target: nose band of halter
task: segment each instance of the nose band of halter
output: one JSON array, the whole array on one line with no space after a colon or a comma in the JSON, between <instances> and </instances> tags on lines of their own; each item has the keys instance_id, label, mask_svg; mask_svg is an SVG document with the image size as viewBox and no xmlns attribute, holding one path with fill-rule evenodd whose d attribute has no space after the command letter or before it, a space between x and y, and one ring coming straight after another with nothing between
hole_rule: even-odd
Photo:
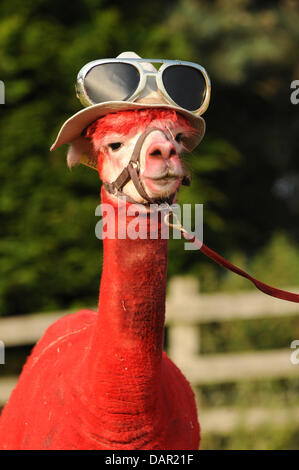
<instances>
[{"instance_id":1,"label":"nose band of halter","mask_svg":"<svg viewBox=\"0 0 299 470\"><path fill-rule=\"evenodd\" d=\"M109 193L119 197L120 196L125 196L128 202L137 203L123 192L123 187L131 180L140 196L148 202L148 203L153 204L158 201L152 199L147 193L140 178L140 154L142 146L146 138L150 133L158 130L166 136L168 140L172 141L172 134L167 130L162 130L159 128L150 128L145 130L145 132L141 134L136 143L131 157L129 163L122 171L113 183L103 183L104 187ZM188 186L191 184L191 179L189 175L184 175L182 179L182 184Z\"/></svg>"}]
</instances>

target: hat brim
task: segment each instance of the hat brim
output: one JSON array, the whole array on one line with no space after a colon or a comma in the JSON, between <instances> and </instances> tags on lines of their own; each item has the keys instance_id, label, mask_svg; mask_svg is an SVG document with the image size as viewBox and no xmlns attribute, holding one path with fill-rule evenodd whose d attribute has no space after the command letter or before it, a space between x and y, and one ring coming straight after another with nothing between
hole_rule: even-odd
<instances>
[{"instance_id":1,"label":"hat brim","mask_svg":"<svg viewBox=\"0 0 299 470\"><path fill-rule=\"evenodd\" d=\"M196 134L188 137L188 150L192 151L201 141L205 132L205 123L204 119L188 111L170 104L148 103L150 104L133 102L113 101L114 102L109 101L88 107L81 110L69 118L62 126L55 141L50 149L52 151L64 144L71 144L73 140L79 137L85 128L97 119L107 114L124 110L130 110L144 108L162 108L174 110L187 117L192 126L198 131Z\"/></svg>"}]
</instances>

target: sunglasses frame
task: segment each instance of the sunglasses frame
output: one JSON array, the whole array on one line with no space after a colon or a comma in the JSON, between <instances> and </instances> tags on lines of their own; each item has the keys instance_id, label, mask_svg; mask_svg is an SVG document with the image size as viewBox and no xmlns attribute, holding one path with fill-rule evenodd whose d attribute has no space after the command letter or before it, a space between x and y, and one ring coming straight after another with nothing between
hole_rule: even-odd
<instances>
[{"instance_id":1,"label":"sunglasses frame","mask_svg":"<svg viewBox=\"0 0 299 470\"><path fill-rule=\"evenodd\" d=\"M89 97L85 88L84 83L85 78L89 71L96 66L108 63L126 63L135 66L139 73L140 78L139 83L135 91L129 98L124 101L133 103L142 92L146 86L148 76L151 76L155 78L158 92L171 104L176 106L198 116L202 115L208 107L210 99L211 89L211 85L209 77L205 69L201 66L195 63L186 61L175 60L132 58L125 59L117 58L111 59L101 59L90 62L83 66L79 72L77 78L76 89L76 93L83 106L87 107L92 105L101 104L92 101ZM175 65L182 65L190 67L200 71L204 78L206 86L206 90L204 100L200 107L194 110L189 110L177 104L169 95L163 84L162 76L164 71L168 68ZM142 66L142 62L153 63L160 63L163 65L155 72L144 70Z\"/></svg>"}]
</instances>

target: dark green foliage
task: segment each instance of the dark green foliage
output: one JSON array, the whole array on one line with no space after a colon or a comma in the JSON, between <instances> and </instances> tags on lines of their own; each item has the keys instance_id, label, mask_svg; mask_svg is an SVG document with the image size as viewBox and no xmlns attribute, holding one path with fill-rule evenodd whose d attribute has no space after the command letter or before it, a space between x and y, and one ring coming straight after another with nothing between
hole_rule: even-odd
<instances>
[{"instance_id":1,"label":"dark green foliage","mask_svg":"<svg viewBox=\"0 0 299 470\"><path fill-rule=\"evenodd\" d=\"M94 235L95 220L94 211L99 201L99 183L96 173L81 167L69 172L65 163L66 147L50 154L49 149L62 122L80 108L73 87L77 72L87 61L100 57L113 57L123 50L134 50L144 56L190 59L202 63L210 73L212 84L212 102L206 115L208 136L186 161L193 174L193 185L180 194L180 202L204 203L204 238L208 244L226 254L241 250L249 257L267 243L276 229L287 231L296 240L298 207L292 186L287 194L279 192L282 182L293 176L296 186L298 141L297 137L298 111L289 101L289 86L298 69L298 8L294 2L268 2L263 9L258 2L238 1L229 2L184 0L172 2L131 2L86 0L69 3L65 0L48 2L36 1L4 0L0 6L0 77L6 84L6 104L0 107L0 235L0 312L7 315L96 303L101 259L101 247ZM170 245L169 275L190 271L201 278L202 289L211 291L219 288L219 279L224 275L202 257L183 251L182 242L172 241ZM289 282L296 283L295 270Z\"/></svg>"}]
</instances>

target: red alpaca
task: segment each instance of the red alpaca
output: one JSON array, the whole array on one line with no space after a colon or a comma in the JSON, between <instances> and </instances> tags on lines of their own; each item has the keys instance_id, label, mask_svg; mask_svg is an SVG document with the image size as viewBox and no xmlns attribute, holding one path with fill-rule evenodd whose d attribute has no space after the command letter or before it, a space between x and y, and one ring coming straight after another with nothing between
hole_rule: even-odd
<instances>
[{"instance_id":1,"label":"red alpaca","mask_svg":"<svg viewBox=\"0 0 299 470\"><path fill-rule=\"evenodd\" d=\"M101 280L98 312L83 310L59 320L49 328L35 347L5 408L0 420L0 449L199 449L199 427L193 392L185 378L163 351L168 241L163 239L117 239L104 239L104 260ZM102 187L102 202L111 204L115 208L115 223L117 228L118 218L118 199L106 190L129 162L133 151L145 129L152 131L143 136L140 152L140 164L143 186L152 199L165 199L177 193L183 178L183 171L179 156L183 149L184 137L195 133L187 119L174 111L153 108L109 114L98 120L87 129L85 140L91 140L98 160L99 177L109 186ZM125 186L124 193L137 202L145 202L130 180ZM148 232L148 212L145 208L142 229ZM70 152L69 165L77 159ZM108 215L105 220L111 223L114 215ZM127 216L126 224L133 218Z\"/></svg>"}]
</instances>

